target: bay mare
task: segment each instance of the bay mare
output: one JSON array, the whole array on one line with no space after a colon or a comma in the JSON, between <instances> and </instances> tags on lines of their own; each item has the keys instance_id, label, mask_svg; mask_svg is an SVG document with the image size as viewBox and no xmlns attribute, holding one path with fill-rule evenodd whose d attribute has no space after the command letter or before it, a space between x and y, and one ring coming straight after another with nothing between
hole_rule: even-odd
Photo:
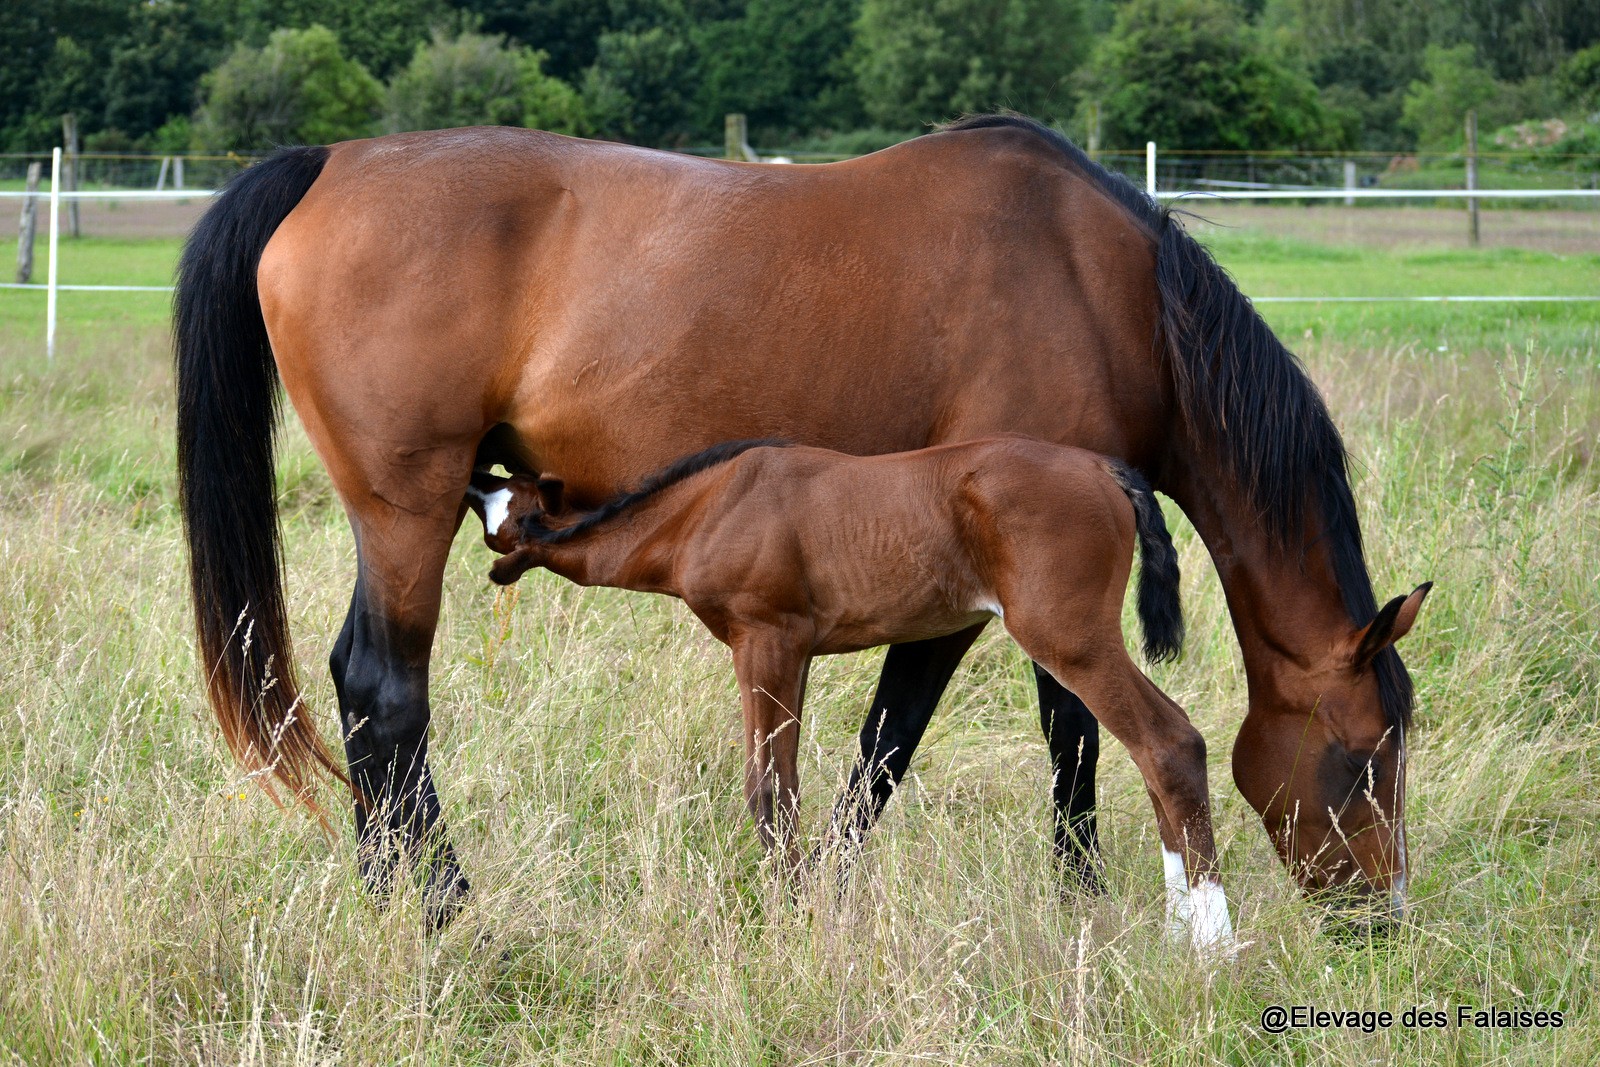
<instances>
[{"instance_id":1,"label":"bay mare","mask_svg":"<svg viewBox=\"0 0 1600 1067\"><path fill-rule=\"evenodd\" d=\"M359 559L349 613L330 656L366 882L382 894L400 862L422 856L431 914L442 920L467 891L427 763L429 662L447 556L472 470L501 463L514 473L556 472L576 505L597 503L671 460L720 441L770 436L866 456L1010 432L1107 453L1137 470L1183 509L1215 559L1244 658L1250 701L1233 750L1234 779L1304 888L1339 887L1398 907L1404 880L1404 734L1413 701L1410 681L1392 648L1363 659L1359 639L1376 615L1341 439L1313 385L1222 270L1167 212L1053 132L1018 116L978 116L867 157L823 166L744 165L506 128L456 129L282 150L234 178L192 232L180 261L175 307L179 478L203 671L223 735L237 756L307 801L319 771L344 776L299 702L277 536L273 442L280 379L349 515ZM950 676L983 624L891 648L861 736L862 828L874 818L904 771ZM1083 702L1036 668L1052 762L1058 850L1082 879L1097 883L1092 787L1099 729Z\"/></svg>"},{"instance_id":2,"label":"bay mare","mask_svg":"<svg viewBox=\"0 0 1600 1067\"><path fill-rule=\"evenodd\" d=\"M567 507L561 479L474 477L466 499L484 522L486 542L503 553L490 572L495 583L509 584L530 568L543 567L575 582L679 597L732 653L743 708L744 794L763 843L787 874L799 864L799 732L812 658L955 633L995 616L1033 660L1095 708L1096 717L1126 748L1147 783L1169 869L1168 925L1205 952L1232 948L1232 926L1218 871L1207 783L1205 742L1182 709L1136 668L1125 647L1120 614L1136 544L1141 558L1138 602L1148 656L1175 656L1182 640L1178 561L1158 503L1143 478L1114 459L1009 435L872 458L757 441L724 443L676 461L635 489L586 512Z\"/></svg>"}]
</instances>

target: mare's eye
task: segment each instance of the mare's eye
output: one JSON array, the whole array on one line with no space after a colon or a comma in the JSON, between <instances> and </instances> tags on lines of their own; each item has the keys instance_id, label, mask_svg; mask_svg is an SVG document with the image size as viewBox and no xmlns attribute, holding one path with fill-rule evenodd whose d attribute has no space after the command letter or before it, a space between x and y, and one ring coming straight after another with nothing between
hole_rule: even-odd
<instances>
[{"instance_id":1,"label":"mare's eye","mask_svg":"<svg viewBox=\"0 0 1600 1067\"><path fill-rule=\"evenodd\" d=\"M1380 775L1381 766L1374 753L1346 752L1345 759L1347 766L1353 775L1364 778L1370 774L1375 779Z\"/></svg>"}]
</instances>

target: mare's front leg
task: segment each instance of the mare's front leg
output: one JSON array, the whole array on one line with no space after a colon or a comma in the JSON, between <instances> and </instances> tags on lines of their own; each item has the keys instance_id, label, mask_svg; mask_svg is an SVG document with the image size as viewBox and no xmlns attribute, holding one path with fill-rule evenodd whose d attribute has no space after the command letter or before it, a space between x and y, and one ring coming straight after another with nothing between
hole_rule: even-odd
<instances>
[{"instance_id":1,"label":"mare's front leg","mask_svg":"<svg viewBox=\"0 0 1600 1067\"><path fill-rule=\"evenodd\" d=\"M1100 750L1098 721L1079 697L1058 682L1045 668L1034 662L1040 709L1041 726L1050 748L1054 810L1054 854L1063 874L1081 889L1094 894L1104 893L1095 801L1097 768Z\"/></svg>"},{"instance_id":2,"label":"mare's front leg","mask_svg":"<svg viewBox=\"0 0 1600 1067\"><path fill-rule=\"evenodd\" d=\"M982 632L984 622L957 633L937 638L890 646L868 715L859 735L859 755L852 769L848 785L836 803L823 848L842 842L859 843L879 818L891 795L904 776L941 697L963 656Z\"/></svg>"},{"instance_id":3,"label":"mare's front leg","mask_svg":"<svg viewBox=\"0 0 1600 1067\"><path fill-rule=\"evenodd\" d=\"M439 803L427 761L430 714L428 686L431 646L439 614L445 561L461 512L458 500L443 499L434 507L412 512L370 497L348 506L358 545L358 575L350 609L329 661L339 700L349 771L357 793L355 815L361 870L369 890L382 898L390 893L396 871L419 861L427 864L423 898L430 922L438 927L452 916L470 889L444 830ZM460 471L463 486L471 457L466 457Z\"/></svg>"},{"instance_id":4,"label":"mare's front leg","mask_svg":"<svg viewBox=\"0 0 1600 1067\"><path fill-rule=\"evenodd\" d=\"M778 855L785 876L798 864L798 755L801 712L811 647L806 635L776 627L743 628L730 638L743 711L744 791L747 804L756 822L758 835L768 853Z\"/></svg>"}]
</instances>

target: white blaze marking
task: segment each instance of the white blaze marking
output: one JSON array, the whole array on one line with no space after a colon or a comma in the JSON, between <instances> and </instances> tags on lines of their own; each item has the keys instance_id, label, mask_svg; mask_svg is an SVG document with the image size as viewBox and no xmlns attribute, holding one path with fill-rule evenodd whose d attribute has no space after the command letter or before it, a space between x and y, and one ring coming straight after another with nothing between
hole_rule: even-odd
<instances>
[{"instance_id":1,"label":"white blaze marking","mask_svg":"<svg viewBox=\"0 0 1600 1067\"><path fill-rule=\"evenodd\" d=\"M486 532L491 536L497 536L501 526L507 518L512 494L509 489L503 488L492 493L484 494L475 490L483 501L483 513Z\"/></svg>"},{"instance_id":2,"label":"white blaze marking","mask_svg":"<svg viewBox=\"0 0 1600 1067\"><path fill-rule=\"evenodd\" d=\"M1391 907L1392 917L1398 919L1403 917L1405 908L1405 896L1407 880L1407 856L1403 825L1397 831L1397 845L1399 860L1399 871L1393 881L1391 892Z\"/></svg>"}]
</instances>

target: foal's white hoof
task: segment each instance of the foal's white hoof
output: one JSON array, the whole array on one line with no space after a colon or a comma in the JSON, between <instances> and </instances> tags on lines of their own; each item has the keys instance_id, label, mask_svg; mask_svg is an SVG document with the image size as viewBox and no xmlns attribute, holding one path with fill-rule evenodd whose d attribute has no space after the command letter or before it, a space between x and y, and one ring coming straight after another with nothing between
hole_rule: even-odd
<instances>
[{"instance_id":1,"label":"foal's white hoof","mask_svg":"<svg viewBox=\"0 0 1600 1067\"><path fill-rule=\"evenodd\" d=\"M1235 938L1225 893L1219 882L1208 881L1192 888L1185 886L1181 895L1169 893L1168 929L1169 937L1178 944L1187 937L1198 957L1208 962L1225 962L1236 957L1244 945Z\"/></svg>"}]
</instances>

